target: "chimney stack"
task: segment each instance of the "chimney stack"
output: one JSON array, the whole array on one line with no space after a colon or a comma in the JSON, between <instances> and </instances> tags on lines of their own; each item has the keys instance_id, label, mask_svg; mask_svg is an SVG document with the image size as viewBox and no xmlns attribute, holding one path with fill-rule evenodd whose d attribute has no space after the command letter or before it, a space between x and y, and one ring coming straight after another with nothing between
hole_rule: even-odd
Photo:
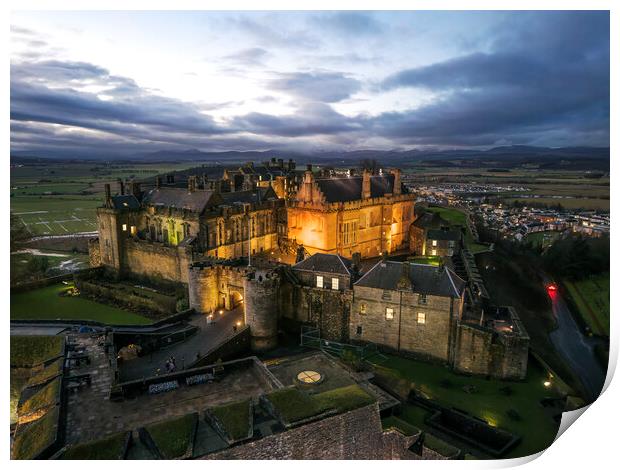
<instances>
[{"instance_id":1,"label":"chimney stack","mask_svg":"<svg viewBox=\"0 0 620 470\"><path fill-rule=\"evenodd\" d=\"M166 180L167 184L174 184L174 175L170 174L169 174L167 175L166 176Z\"/></svg>"},{"instance_id":2,"label":"chimney stack","mask_svg":"<svg viewBox=\"0 0 620 470\"><path fill-rule=\"evenodd\" d=\"M363 170L362 191L361 198L364 199L369 199L371 196L371 182L370 178L371 176L369 171L365 169Z\"/></svg>"},{"instance_id":3,"label":"chimney stack","mask_svg":"<svg viewBox=\"0 0 620 470\"><path fill-rule=\"evenodd\" d=\"M119 186L119 193L120 195L124 195L125 193L125 185L123 179L119 178L118 180Z\"/></svg>"},{"instance_id":4,"label":"chimney stack","mask_svg":"<svg viewBox=\"0 0 620 470\"><path fill-rule=\"evenodd\" d=\"M137 198L139 198L141 189L141 187L140 183L135 181L131 181L130 184L130 193Z\"/></svg>"},{"instance_id":5,"label":"chimney stack","mask_svg":"<svg viewBox=\"0 0 620 470\"><path fill-rule=\"evenodd\" d=\"M192 175L191 174L188 178L188 190L190 193L196 191L196 176Z\"/></svg>"},{"instance_id":6,"label":"chimney stack","mask_svg":"<svg viewBox=\"0 0 620 470\"><path fill-rule=\"evenodd\" d=\"M105 189L105 205L107 208L111 208L112 206L111 193L111 187L109 183L105 183L104 187Z\"/></svg>"},{"instance_id":7,"label":"chimney stack","mask_svg":"<svg viewBox=\"0 0 620 470\"><path fill-rule=\"evenodd\" d=\"M284 167L284 160L282 159L278 159L278 164L279 168L283 169Z\"/></svg>"},{"instance_id":8,"label":"chimney stack","mask_svg":"<svg viewBox=\"0 0 620 470\"><path fill-rule=\"evenodd\" d=\"M162 183L162 179L160 175L159 174L156 178L156 188L159 189L161 187Z\"/></svg>"},{"instance_id":9,"label":"chimney stack","mask_svg":"<svg viewBox=\"0 0 620 470\"><path fill-rule=\"evenodd\" d=\"M289 159L288 162L288 169L289 171L293 171L295 168L295 162L291 159Z\"/></svg>"},{"instance_id":10,"label":"chimney stack","mask_svg":"<svg viewBox=\"0 0 620 470\"><path fill-rule=\"evenodd\" d=\"M401 193L401 170L399 169L392 169L391 172L394 176L393 190L392 193L394 195L400 195Z\"/></svg>"}]
</instances>

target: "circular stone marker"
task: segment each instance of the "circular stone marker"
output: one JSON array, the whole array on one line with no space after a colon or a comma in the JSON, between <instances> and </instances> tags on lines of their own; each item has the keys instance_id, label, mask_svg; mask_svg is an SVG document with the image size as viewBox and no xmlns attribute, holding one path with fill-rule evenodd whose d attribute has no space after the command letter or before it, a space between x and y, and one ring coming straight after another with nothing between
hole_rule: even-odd
<instances>
[{"instance_id":1,"label":"circular stone marker","mask_svg":"<svg viewBox=\"0 0 620 470\"><path fill-rule=\"evenodd\" d=\"M304 371L300 372L297 376L297 380L305 384L315 384L321 381L322 377L320 373L313 371L307 370L309 371Z\"/></svg>"}]
</instances>

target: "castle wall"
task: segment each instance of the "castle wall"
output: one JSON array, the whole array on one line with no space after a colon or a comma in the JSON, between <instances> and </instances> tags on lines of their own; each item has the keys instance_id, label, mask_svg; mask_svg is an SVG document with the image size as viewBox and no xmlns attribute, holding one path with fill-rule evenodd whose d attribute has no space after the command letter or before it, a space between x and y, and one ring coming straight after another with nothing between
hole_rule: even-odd
<instances>
[{"instance_id":1,"label":"castle wall","mask_svg":"<svg viewBox=\"0 0 620 470\"><path fill-rule=\"evenodd\" d=\"M102 265L101 254L100 243L98 238L90 238L88 241L88 245L89 263L90 267L98 267Z\"/></svg>"},{"instance_id":2,"label":"castle wall","mask_svg":"<svg viewBox=\"0 0 620 470\"><path fill-rule=\"evenodd\" d=\"M189 280L189 266L192 260L192 255L188 248L166 246L162 244L139 241L135 241L131 239L125 239L124 244L122 263L123 270L140 275L163 279L187 284Z\"/></svg>"},{"instance_id":3,"label":"castle wall","mask_svg":"<svg viewBox=\"0 0 620 470\"><path fill-rule=\"evenodd\" d=\"M405 291L385 291L368 287L354 286L354 291L349 334L352 341L372 342L396 351L406 352L441 360L447 362L451 360L450 350L451 336L456 320L460 315L463 300L427 295L425 304L420 303L418 294ZM385 318L388 307L392 309L393 319ZM424 313L424 323L422 323L419 313Z\"/></svg>"},{"instance_id":4,"label":"castle wall","mask_svg":"<svg viewBox=\"0 0 620 470\"><path fill-rule=\"evenodd\" d=\"M405 450L417 440L418 436L407 438L396 432L382 432L381 424L377 405L373 404L359 409L310 423L254 441L239 445L205 456L205 459L315 459L359 459L387 459L402 458L409 454Z\"/></svg>"},{"instance_id":5,"label":"castle wall","mask_svg":"<svg viewBox=\"0 0 620 470\"><path fill-rule=\"evenodd\" d=\"M522 379L526 377L529 346L529 338L525 335L521 335L509 333L498 333L491 330L473 325L461 324L457 327L456 350L454 368L459 371L479 375L488 375L503 379Z\"/></svg>"},{"instance_id":6,"label":"castle wall","mask_svg":"<svg viewBox=\"0 0 620 470\"><path fill-rule=\"evenodd\" d=\"M246 267L237 267L225 266L214 264L208 264L196 263L189 268L189 306L200 313L210 313L220 308L231 309L235 307L234 303L235 299L241 297L246 303L244 282L246 273Z\"/></svg>"}]
</instances>

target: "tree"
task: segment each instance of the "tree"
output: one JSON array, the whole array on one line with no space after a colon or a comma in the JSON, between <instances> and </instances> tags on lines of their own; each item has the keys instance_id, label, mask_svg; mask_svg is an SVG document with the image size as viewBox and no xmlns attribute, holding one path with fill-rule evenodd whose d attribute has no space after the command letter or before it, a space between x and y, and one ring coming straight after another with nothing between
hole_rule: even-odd
<instances>
[{"instance_id":1,"label":"tree","mask_svg":"<svg viewBox=\"0 0 620 470\"><path fill-rule=\"evenodd\" d=\"M10 247L11 251L15 251L17 247L17 242L28 239L30 236L28 232L26 227L19 217L11 213L10 216Z\"/></svg>"}]
</instances>

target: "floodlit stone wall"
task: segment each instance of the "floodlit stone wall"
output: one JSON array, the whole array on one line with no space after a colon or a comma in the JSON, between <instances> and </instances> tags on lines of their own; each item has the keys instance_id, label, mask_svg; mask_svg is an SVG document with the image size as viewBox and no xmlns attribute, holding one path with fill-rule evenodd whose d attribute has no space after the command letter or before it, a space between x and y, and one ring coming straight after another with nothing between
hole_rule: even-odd
<instances>
[{"instance_id":1,"label":"floodlit stone wall","mask_svg":"<svg viewBox=\"0 0 620 470\"><path fill-rule=\"evenodd\" d=\"M158 278L186 284L189 282L189 266L192 261L192 253L188 247L174 247L155 242L138 241L128 238L123 242L123 255L121 267L121 272L126 271L156 279Z\"/></svg>"}]
</instances>

